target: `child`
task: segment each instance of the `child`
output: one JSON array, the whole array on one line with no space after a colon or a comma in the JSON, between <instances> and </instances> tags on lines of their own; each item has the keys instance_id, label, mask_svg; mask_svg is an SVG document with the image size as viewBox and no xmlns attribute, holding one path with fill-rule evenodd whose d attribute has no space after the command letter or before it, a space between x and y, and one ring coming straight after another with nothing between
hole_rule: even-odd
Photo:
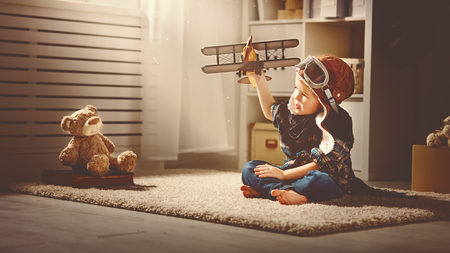
<instances>
[{"instance_id":1,"label":"child","mask_svg":"<svg viewBox=\"0 0 450 253\"><path fill-rule=\"evenodd\" d=\"M296 204L327 200L340 197L349 192L354 175L351 165L350 152L354 142L352 128L352 120L348 113L337 104L353 94L354 86L354 79L352 70L347 64L337 57L329 55L317 57L309 56L298 65L296 71L295 90L289 101L275 101L270 91L263 72L259 75L248 73L249 78L255 78L260 104L265 117L273 122L274 126L278 128L281 148L286 155L286 160L281 168L262 161L250 161L243 167L242 178L244 184L241 189L245 197L262 197L277 200L282 204Z\"/></svg>"}]
</instances>

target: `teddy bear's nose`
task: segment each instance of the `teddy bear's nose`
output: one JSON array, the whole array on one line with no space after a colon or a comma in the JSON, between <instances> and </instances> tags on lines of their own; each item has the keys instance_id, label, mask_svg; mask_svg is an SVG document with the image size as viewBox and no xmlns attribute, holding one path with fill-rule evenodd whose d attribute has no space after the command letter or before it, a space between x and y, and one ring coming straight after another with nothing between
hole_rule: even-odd
<instances>
[{"instance_id":1,"label":"teddy bear's nose","mask_svg":"<svg viewBox=\"0 0 450 253\"><path fill-rule=\"evenodd\" d=\"M87 122L88 125L95 125L100 121L99 117L91 117Z\"/></svg>"}]
</instances>

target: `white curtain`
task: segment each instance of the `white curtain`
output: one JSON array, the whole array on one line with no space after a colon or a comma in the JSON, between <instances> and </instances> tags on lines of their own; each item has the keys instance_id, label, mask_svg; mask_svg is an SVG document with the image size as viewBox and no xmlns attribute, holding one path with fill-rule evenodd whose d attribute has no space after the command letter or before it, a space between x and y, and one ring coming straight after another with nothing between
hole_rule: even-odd
<instances>
[{"instance_id":1,"label":"white curtain","mask_svg":"<svg viewBox=\"0 0 450 253\"><path fill-rule=\"evenodd\" d=\"M236 141L238 113L237 105L239 88L236 82L236 77L235 73L219 74L204 74L201 70L202 65L215 64L216 59L212 56L204 56L200 51L202 47L207 46L230 44L241 42L241 1L215 0L142 0L142 6L148 27L144 28L143 66L144 70L143 83L143 120L144 124L142 153L140 157L152 160L176 160L179 153L192 152L216 152L234 150Z\"/></svg>"}]
</instances>

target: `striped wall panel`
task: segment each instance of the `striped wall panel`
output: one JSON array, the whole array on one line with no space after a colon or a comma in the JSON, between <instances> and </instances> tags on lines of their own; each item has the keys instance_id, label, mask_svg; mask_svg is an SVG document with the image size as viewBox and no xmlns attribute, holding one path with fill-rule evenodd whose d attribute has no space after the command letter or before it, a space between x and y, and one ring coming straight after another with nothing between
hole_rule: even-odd
<instances>
[{"instance_id":1,"label":"striped wall panel","mask_svg":"<svg viewBox=\"0 0 450 253\"><path fill-rule=\"evenodd\" d=\"M124 14L120 15L98 11L94 12L84 4L55 2L55 8L50 8L52 1L43 1L42 6L37 6L33 0L27 5L25 0L20 0L20 5L10 1L0 1L0 154L15 154L59 152L67 145L71 138L70 134L62 131L60 124L62 118L90 104L98 108L100 117L104 123L102 131L116 146L116 151L131 149L136 152L140 151L142 131L142 27L140 14L136 11L129 15ZM68 5L72 8L59 8Z\"/></svg>"}]
</instances>

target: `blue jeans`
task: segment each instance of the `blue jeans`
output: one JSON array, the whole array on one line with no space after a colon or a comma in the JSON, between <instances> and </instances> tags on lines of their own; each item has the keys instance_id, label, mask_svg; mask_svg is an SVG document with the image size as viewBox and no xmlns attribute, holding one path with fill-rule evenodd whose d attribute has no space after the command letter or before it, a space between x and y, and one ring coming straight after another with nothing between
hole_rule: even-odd
<instances>
[{"instance_id":1,"label":"blue jeans","mask_svg":"<svg viewBox=\"0 0 450 253\"><path fill-rule=\"evenodd\" d=\"M244 165L242 173L242 180L244 184L249 186L266 198L276 200L276 197L271 196L271 191L275 189L285 190L289 189L294 191L301 195L305 196L308 200L308 202L312 202L323 201L341 197L343 194L339 187L331 178L328 174L316 170L308 172L303 178L296 180L288 181L284 181L274 178L261 178L254 173L255 166L267 164L267 162L257 160L248 162ZM277 166L276 167L281 168Z\"/></svg>"}]
</instances>

